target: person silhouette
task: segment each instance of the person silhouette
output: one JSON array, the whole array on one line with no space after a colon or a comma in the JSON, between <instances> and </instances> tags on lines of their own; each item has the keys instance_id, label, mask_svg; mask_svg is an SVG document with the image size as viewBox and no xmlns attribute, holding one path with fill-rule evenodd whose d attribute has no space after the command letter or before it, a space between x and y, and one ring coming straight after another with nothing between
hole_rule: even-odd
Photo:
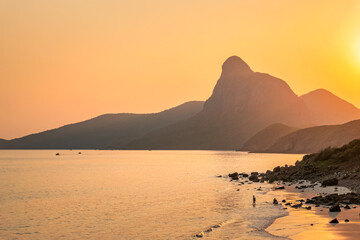
<instances>
[{"instance_id":1,"label":"person silhouette","mask_svg":"<svg viewBox=\"0 0 360 240\"><path fill-rule=\"evenodd\" d=\"M256 198L253 194L253 204L256 204Z\"/></svg>"}]
</instances>

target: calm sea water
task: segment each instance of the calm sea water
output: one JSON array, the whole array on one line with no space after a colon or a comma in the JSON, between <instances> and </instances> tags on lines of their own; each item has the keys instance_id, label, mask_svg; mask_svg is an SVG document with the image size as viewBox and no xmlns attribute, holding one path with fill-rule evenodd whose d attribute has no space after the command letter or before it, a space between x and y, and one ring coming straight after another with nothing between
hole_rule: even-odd
<instances>
[{"instance_id":1,"label":"calm sea water","mask_svg":"<svg viewBox=\"0 0 360 240\"><path fill-rule=\"evenodd\" d=\"M0 239L192 239L194 235L220 223L222 227L204 235L209 239L261 239L274 237L263 231L275 218L286 214L285 210L268 205L273 196L270 190L262 187L262 191L256 191L257 184L250 184L239 185L226 178L215 177L235 171L265 171L279 165L292 164L303 156L299 155L273 154L250 154L238 152L206 151L107 151L83 150L80 156L76 150L1 150L0 155ZM256 194L258 202L255 208L252 204L252 194ZM61 156L54 156L58 151Z\"/></svg>"}]
</instances>

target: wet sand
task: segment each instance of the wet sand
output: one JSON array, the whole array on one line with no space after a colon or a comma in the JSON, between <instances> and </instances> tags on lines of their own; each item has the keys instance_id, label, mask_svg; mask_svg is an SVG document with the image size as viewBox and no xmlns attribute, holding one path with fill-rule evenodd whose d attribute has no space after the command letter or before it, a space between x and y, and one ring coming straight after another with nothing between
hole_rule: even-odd
<instances>
[{"instance_id":1,"label":"wet sand","mask_svg":"<svg viewBox=\"0 0 360 240\"><path fill-rule=\"evenodd\" d=\"M304 206L311 206L311 211L301 207L297 209L286 206L289 213L289 215L276 219L273 224L266 229L266 231L273 235L297 240L304 239L359 239L360 233L360 207L356 205L350 205L351 209L347 210L342 208L340 213L329 212L328 207L324 206L316 207L312 204L306 205ZM350 191L346 188L342 187L330 187L322 188L317 185L314 189L310 188L304 190L304 192L298 190L293 186L286 186L281 195L284 196L287 202L295 202L296 200L310 198L321 193L337 193L342 194ZM329 222L336 217L340 223L336 224L330 224ZM350 219L348 223L344 222L345 219Z\"/></svg>"}]
</instances>

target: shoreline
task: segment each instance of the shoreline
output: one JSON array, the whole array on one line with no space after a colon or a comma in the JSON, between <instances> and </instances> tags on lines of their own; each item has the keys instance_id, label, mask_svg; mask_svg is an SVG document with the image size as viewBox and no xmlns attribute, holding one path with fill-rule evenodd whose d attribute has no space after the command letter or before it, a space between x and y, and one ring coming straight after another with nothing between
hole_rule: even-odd
<instances>
[{"instance_id":1,"label":"shoreline","mask_svg":"<svg viewBox=\"0 0 360 240\"><path fill-rule=\"evenodd\" d=\"M341 212L329 212L330 204L326 202L322 204L318 204L312 200L313 197L322 196L320 200L325 199L333 195L340 196L346 196L353 192L342 184L339 186L321 186L321 182L314 182L306 180L287 182L278 181L270 183L261 179L265 174L252 173L250 174L239 174L237 180L235 175L229 174L230 182L242 183L238 185L257 186L254 188L270 188L265 194L268 199L277 198L279 207L288 213L285 215L276 217L266 226L262 230L275 238L288 239L292 239L296 240L301 239L356 239L360 234L360 219L359 212L360 208L359 203L355 204L349 204L350 209L344 209L345 205L342 198L340 202ZM330 224L329 222L336 218L339 220L339 224ZM271 202L264 202L271 206ZM254 175L259 176L259 178L252 177ZM255 189L253 194L258 194ZM345 222L346 218L350 222Z\"/></svg>"},{"instance_id":2,"label":"shoreline","mask_svg":"<svg viewBox=\"0 0 360 240\"><path fill-rule=\"evenodd\" d=\"M310 210L302 208L294 208L290 207L286 209L289 213L289 215L282 217L276 219L273 224L269 226L266 230L271 234L296 240L301 239L357 239L360 233L360 222L358 205L352 204L350 205L350 209L342 209L341 212L329 212L329 207L322 205L316 207L312 204L308 204L305 206L311 206ZM330 187L314 189L307 189L307 191L301 192L301 190L293 188L286 188L283 190L289 194L294 193L298 193L301 199L304 199L315 196L319 194L319 190L323 190L321 193L325 191L327 194L352 192L350 190L344 187ZM330 224L329 222L336 217L339 221L339 224ZM345 222L345 218L349 220L349 222Z\"/></svg>"}]
</instances>

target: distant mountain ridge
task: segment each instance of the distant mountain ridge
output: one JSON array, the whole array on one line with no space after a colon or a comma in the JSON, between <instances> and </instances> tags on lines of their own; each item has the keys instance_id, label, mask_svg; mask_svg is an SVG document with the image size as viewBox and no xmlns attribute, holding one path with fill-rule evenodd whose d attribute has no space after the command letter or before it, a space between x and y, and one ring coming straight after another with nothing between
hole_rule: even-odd
<instances>
[{"instance_id":1,"label":"distant mountain ridge","mask_svg":"<svg viewBox=\"0 0 360 240\"><path fill-rule=\"evenodd\" d=\"M360 120L356 120L344 124L338 125L329 125L319 126L308 128L298 130L291 133L282 137L275 142L272 146L266 149L260 152L289 153L311 153L319 151L324 149L328 147L339 147L350 142L355 139L360 139Z\"/></svg>"},{"instance_id":2,"label":"distant mountain ridge","mask_svg":"<svg viewBox=\"0 0 360 240\"><path fill-rule=\"evenodd\" d=\"M324 89L318 89L301 96L300 97L304 102L315 118L315 122L319 125L328 124L341 124L356 119L360 119L360 110L350 103L338 97L332 93Z\"/></svg>"},{"instance_id":3,"label":"distant mountain ridge","mask_svg":"<svg viewBox=\"0 0 360 240\"><path fill-rule=\"evenodd\" d=\"M199 101L192 101L158 113L146 114L133 114L129 113L111 114L105 114L89 120L73 124L66 125L56 129L46 131L7 141L0 141L0 148L15 149L110 149L121 146L132 140L140 137L157 128L163 127L178 121L189 118L200 111L203 107L203 102Z\"/></svg>"},{"instance_id":4,"label":"distant mountain ridge","mask_svg":"<svg viewBox=\"0 0 360 240\"><path fill-rule=\"evenodd\" d=\"M295 130L305 126L342 124L353 120L360 119L360 110L353 105L323 89L313 91L300 97L296 95L285 81L264 73L254 72L245 61L236 56L231 56L223 63L221 75L217 82L212 94L206 102L189 102L163 112L151 114L106 114L93 119L51 130L7 141L0 141L0 148L4 149L8 148L17 149L23 148L30 149L58 149L62 148L69 149L83 148L88 149L184 149L217 150L252 149L259 149L275 151L308 151L304 148L295 148L291 150L276 145L280 140L284 143L294 141L290 136L302 130ZM328 143L326 139L318 139Z\"/></svg>"}]
</instances>

